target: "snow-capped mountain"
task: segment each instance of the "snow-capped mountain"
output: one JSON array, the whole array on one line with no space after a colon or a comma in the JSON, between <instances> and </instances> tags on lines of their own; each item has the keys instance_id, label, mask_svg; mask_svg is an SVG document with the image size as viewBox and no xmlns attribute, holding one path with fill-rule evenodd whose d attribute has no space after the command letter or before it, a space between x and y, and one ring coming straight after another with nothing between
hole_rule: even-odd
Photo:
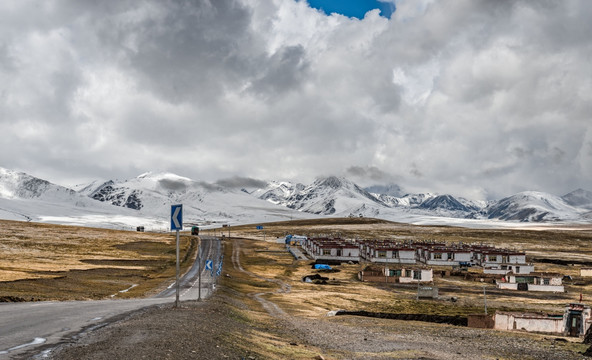
<instances>
[{"instance_id":1,"label":"snow-capped mountain","mask_svg":"<svg viewBox=\"0 0 592 360\"><path fill-rule=\"evenodd\" d=\"M439 195L429 199L421 203L418 207L422 209L435 210L441 209L451 211L470 212L478 209L470 209L464 205L451 195Z\"/></svg>"},{"instance_id":2,"label":"snow-capped mountain","mask_svg":"<svg viewBox=\"0 0 592 360\"><path fill-rule=\"evenodd\" d=\"M416 207L420 205L427 200L433 198L438 195L430 193L410 194L406 194L401 197L396 197L391 195L378 193L372 193L372 195L382 202L391 207L408 207L406 208Z\"/></svg>"},{"instance_id":3,"label":"snow-capped mountain","mask_svg":"<svg viewBox=\"0 0 592 360\"><path fill-rule=\"evenodd\" d=\"M266 188L255 191L253 195L276 204L286 206L301 211L315 214L339 216L370 216L394 219L409 214L467 219L494 219L527 222L574 221L589 219L585 209L571 205L561 198L550 194L533 192L522 193L497 201L486 202L467 199L446 194L423 193L419 194L407 194L401 197L379 193L369 193L368 189L389 191L394 188L376 186L365 189L346 179L335 177L320 178L308 186L273 182ZM579 190L565 196L572 200L587 204L587 191Z\"/></svg>"},{"instance_id":4,"label":"snow-capped mountain","mask_svg":"<svg viewBox=\"0 0 592 360\"><path fill-rule=\"evenodd\" d=\"M376 209L387 207L386 205L362 188L347 179L333 176L323 178L319 178L312 184L305 187L301 185L293 186L284 185L264 192L260 198L303 212L322 215L333 215L337 216L362 215L369 210L372 213L376 213ZM359 212L363 210L364 213Z\"/></svg>"},{"instance_id":5,"label":"snow-capped mountain","mask_svg":"<svg viewBox=\"0 0 592 360\"><path fill-rule=\"evenodd\" d=\"M546 193L531 191L525 191L500 200L487 207L486 212L488 219L510 220L526 222L558 221L575 220L580 219L583 211L568 204L565 200L560 197Z\"/></svg>"},{"instance_id":6,"label":"snow-capped mountain","mask_svg":"<svg viewBox=\"0 0 592 360\"><path fill-rule=\"evenodd\" d=\"M71 189L35 177L25 173L8 170L0 167L0 218L5 219L60 223L67 224L79 224L114 227L144 222L131 210L113 207L107 204L100 203Z\"/></svg>"},{"instance_id":7,"label":"snow-capped mountain","mask_svg":"<svg viewBox=\"0 0 592 360\"><path fill-rule=\"evenodd\" d=\"M250 193L252 195L259 198L270 202L274 204L278 204L283 205L287 199L296 193L304 190L305 186L299 183L297 184L293 184L289 182L281 182L271 181L265 189L258 189Z\"/></svg>"},{"instance_id":8,"label":"snow-capped mountain","mask_svg":"<svg viewBox=\"0 0 592 360\"><path fill-rule=\"evenodd\" d=\"M75 191L32 176L25 173L12 171L0 167L0 197L7 199L37 199L44 200L67 199L73 199L78 195Z\"/></svg>"},{"instance_id":9,"label":"snow-capped mountain","mask_svg":"<svg viewBox=\"0 0 592 360\"><path fill-rule=\"evenodd\" d=\"M233 188L228 188L218 185L197 181L170 173L153 173L149 172L132 179L121 181L110 180L99 185L91 191L85 190L90 198L116 206L133 209L147 216L166 216L170 210L171 204L183 204L184 219L186 223L223 222L246 222L250 220L256 222L263 218L269 221L296 218L311 217L311 214L303 214L284 207L275 205L257 198L248 192Z\"/></svg>"},{"instance_id":10,"label":"snow-capped mountain","mask_svg":"<svg viewBox=\"0 0 592 360\"><path fill-rule=\"evenodd\" d=\"M563 200L570 205L587 209L592 210L592 192L582 189L578 189L562 196Z\"/></svg>"},{"instance_id":11,"label":"snow-capped mountain","mask_svg":"<svg viewBox=\"0 0 592 360\"><path fill-rule=\"evenodd\" d=\"M386 195L394 197L401 197L404 193L399 185L395 184L390 184L386 185L375 185L368 187L364 189L370 193L375 194L377 194Z\"/></svg>"},{"instance_id":12,"label":"snow-capped mountain","mask_svg":"<svg viewBox=\"0 0 592 360\"><path fill-rule=\"evenodd\" d=\"M496 220L519 222L553 222L557 221L592 222L591 192L580 189L561 197L539 192L524 192L500 200L487 203L444 194L409 194L399 197L387 194L371 193L345 178L332 176L318 179L309 185L270 181L264 188L246 190L220 182L212 184L168 173L146 173L128 180L97 181L76 187L77 191L22 173L0 168L0 219L8 219L112 227L127 227L139 225L166 230L170 221L170 205L184 204L184 220L185 224L232 223L252 223L325 216L365 216L395 221L428 224L466 223L472 219L486 223ZM392 194L393 185L381 188ZM377 191L381 187L371 187Z\"/></svg>"}]
</instances>

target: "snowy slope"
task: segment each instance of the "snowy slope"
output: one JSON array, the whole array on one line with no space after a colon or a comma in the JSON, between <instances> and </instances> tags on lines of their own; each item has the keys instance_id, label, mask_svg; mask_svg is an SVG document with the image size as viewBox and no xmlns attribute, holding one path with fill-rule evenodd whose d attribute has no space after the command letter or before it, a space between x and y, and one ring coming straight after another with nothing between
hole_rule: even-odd
<instances>
[{"instance_id":1,"label":"snowy slope","mask_svg":"<svg viewBox=\"0 0 592 360\"><path fill-rule=\"evenodd\" d=\"M525 191L500 200L492 204L486 209L488 218L490 219L511 220L525 222L565 221L582 219L583 210L570 205L560 197L543 192Z\"/></svg>"},{"instance_id":2,"label":"snowy slope","mask_svg":"<svg viewBox=\"0 0 592 360\"><path fill-rule=\"evenodd\" d=\"M297 184L293 184L289 182L284 182L270 181L265 189L258 189L250 193L252 195L263 200L269 201L274 204L285 205L286 199L287 199L296 193L304 190L305 186L299 183Z\"/></svg>"},{"instance_id":3,"label":"snowy slope","mask_svg":"<svg viewBox=\"0 0 592 360\"><path fill-rule=\"evenodd\" d=\"M365 190L347 179L331 176L330 177L320 178L310 185L305 187L297 187L286 197L277 202L290 208L303 212L322 215L328 215L341 216L375 214L378 209L388 207Z\"/></svg>"},{"instance_id":4,"label":"snowy slope","mask_svg":"<svg viewBox=\"0 0 592 360\"><path fill-rule=\"evenodd\" d=\"M582 189L577 189L561 197L563 200L570 205L577 207L586 208L584 209L592 210L592 192Z\"/></svg>"},{"instance_id":5,"label":"snowy slope","mask_svg":"<svg viewBox=\"0 0 592 360\"><path fill-rule=\"evenodd\" d=\"M282 206L278 206L257 198L241 190L210 184L169 173L145 173L135 178L123 181L108 181L100 185L90 192L89 196L93 199L120 207L133 209L148 217L167 216L170 212L170 206L174 204L183 204L183 215L185 223L197 223L201 224L205 222L228 223L241 223L282 220L298 218L311 218L311 214L302 214Z\"/></svg>"},{"instance_id":6,"label":"snowy slope","mask_svg":"<svg viewBox=\"0 0 592 360\"><path fill-rule=\"evenodd\" d=\"M97 181L75 187L77 191L22 173L0 168L0 218L5 219L73 224L129 229L141 224L148 229L167 230L169 226L170 205L184 204L184 223L188 226L193 224L219 226L223 224L255 223L328 216L363 216L419 224L451 224L480 227L503 223L568 221L573 222L592 222L589 191L577 190L562 197L536 192L520 193L498 201L485 202L428 193L420 194L409 194L399 197L387 194L370 193L347 179L333 176L318 179L310 185L294 184L287 182L269 182L265 188L246 190L197 181L170 173L146 173L129 180ZM391 193L396 189L392 186L384 186L383 190Z\"/></svg>"},{"instance_id":7,"label":"snowy slope","mask_svg":"<svg viewBox=\"0 0 592 360\"><path fill-rule=\"evenodd\" d=\"M54 223L114 227L129 227L146 222L131 210L118 208L107 204L99 203L88 197L80 194L73 190L32 176L25 173L0 168L0 218L4 219L29 221L50 222Z\"/></svg>"}]
</instances>

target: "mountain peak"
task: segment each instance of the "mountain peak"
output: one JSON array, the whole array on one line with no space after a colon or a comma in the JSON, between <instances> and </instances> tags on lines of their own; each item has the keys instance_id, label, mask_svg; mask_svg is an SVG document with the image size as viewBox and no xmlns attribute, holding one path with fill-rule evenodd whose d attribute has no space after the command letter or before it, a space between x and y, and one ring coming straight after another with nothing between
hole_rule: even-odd
<instances>
[{"instance_id":1,"label":"mountain peak","mask_svg":"<svg viewBox=\"0 0 592 360\"><path fill-rule=\"evenodd\" d=\"M344 186L345 179L337 177L338 176L331 176L324 178L320 178L315 182L318 186L322 186L329 187L334 189L338 189Z\"/></svg>"},{"instance_id":2,"label":"mountain peak","mask_svg":"<svg viewBox=\"0 0 592 360\"><path fill-rule=\"evenodd\" d=\"M579 189L573 191L561 197L565 201L572 206L576 206L583 207L588 209L592 209L592 192L584 189L579 188Z\"/></svg>"}]
</instances>

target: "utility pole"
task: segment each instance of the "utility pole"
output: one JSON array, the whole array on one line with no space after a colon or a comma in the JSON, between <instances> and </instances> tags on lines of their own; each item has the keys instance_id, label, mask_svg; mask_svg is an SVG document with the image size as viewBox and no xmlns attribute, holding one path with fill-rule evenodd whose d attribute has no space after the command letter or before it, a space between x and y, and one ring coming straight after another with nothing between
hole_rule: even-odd
<instances>
[{"instance_id":1,"label":"utility pole","mask_svg":"<svg viewBox=\"0 0 592 360\"><path fill-rule=\"evenodd\" d=\"M483 285L484 301L484 310L486 315L488 314L487 307L486 291L486 287L484 286Z\"/></svg>"},{"instance_id":2,"label":"utility pole","mask_svg":"<svg viewBox=\"0 0 592 360\"><path fill-rule=\"evenodd\" d=\"M176 233L176 293L175 308L179 307L179 296L180 298L179 292L180 294L179 283L180 272L179 249L180 248L179 241L179 231L177 228Z\"/></svg>"},{"instance_id":3,"label":"utility pole","mask_svg":"<svg viewBox=\"0 0 592 360\"><path fill-rule=\"evenodd\" d=\"M198 264L198 301L201 301L201 272L202 274L201 267L201 248L199 249Z\"/></svg>"},{"instance_id":4,"label":"utility pole","mask_svg":"<svg viewBox=\"0 0 592 360\"><path fill-rule=\"evenodd\" d=\"M180 249L179 240L179 231L183 228L182 207L182 203L177 205L171 205L171 230L176 230L176 293L175 308L179 307L179 296L180 298L179 291L180 264L179 247Z\"/></svg>"}]
</instances>

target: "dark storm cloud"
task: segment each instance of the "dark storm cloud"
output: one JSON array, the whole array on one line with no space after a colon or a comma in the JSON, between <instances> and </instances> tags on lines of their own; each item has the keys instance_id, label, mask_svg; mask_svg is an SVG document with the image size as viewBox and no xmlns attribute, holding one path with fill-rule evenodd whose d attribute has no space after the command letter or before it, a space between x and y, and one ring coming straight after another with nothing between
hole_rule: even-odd
<instances>
[{"instance_id":1,"label":"dark storm cloud","mask_svg":"<svg viewBox=\"0 0 592 360\"><path fill-rule=\"evenodd\" d=\"M158 182L161 187L162 187L167 190L174 191L182 191L188 188L188 184L184 181L168 179L162 179Z\"/></svg>"},{"instance_id":2,"label":"dark storm cloud","mask_svg":"<svg viewBox=\"0 0 592 360\"><path fill-rule=\"evenodd\" d=\"M219 180L215 182L216 185L227 188L264 188L267 186L267 182L251 178L235 176L233 177Z\"/></svg>"},{"instance_id":3,"label":"dark storm cloud","mask_svg":"<svg viewBox=\"0 0 592 360\"><path fill-rule=\"evenodd\" d=\"M305 79L307 70L309 65L305 57L305 51L301 44L296 46L289 46L280 48L271 56L267 62L268 66L268 70L259 78L254 80L251 88L254 92L268 96L272 96L276 94L280 94L286 91L295 89L297 84L299 84Z\"/></svg>"},{"instance_id":4,"label":"dark storm cloud","mask_svg":"<svg viewBox=\"0 0 592 360\"><path fill-rule=\"evenodd\" d=\"M251 50L257 54L257 44L252 38L248 27L250 23L250 11L239 2L231 0L218 0L214 1L181 1L153 2L150 4L158 10L137 21L129 21L124 16L114 24L108 23L99 28L103 45L119 57L119 63L137 75L143 87L152 91L158 96L173 103L188 101L206 103L217 100L223 92L226 86L236 84L251 71L254 65Z\"/></svg>"},{"instance_id":5,"label":"dark storm cloud","mask_svg":"<svg viewBox=\"0 0 592 360\"><path fill-rule=\"evenodd\" d=\"M372 166L350 166L346 171L346 176L351 176L360 178L365 179L369 179L375 181L380 181L385 183L393 178L392 176L379 169L378 167Z\"/></svg>"}]
</instances>

